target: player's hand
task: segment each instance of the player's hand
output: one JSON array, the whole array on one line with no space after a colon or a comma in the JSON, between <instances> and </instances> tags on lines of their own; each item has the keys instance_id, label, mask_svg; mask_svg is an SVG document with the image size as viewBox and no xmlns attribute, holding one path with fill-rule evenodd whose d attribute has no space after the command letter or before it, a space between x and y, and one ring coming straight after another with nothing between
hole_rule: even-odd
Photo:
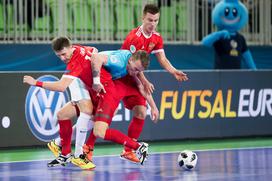
<instances>
[{"instance_id":1,"label":"player's hand","mask_svg":"<svg viewBox=\"0 0 272 181\"><path fill-rule=\"evenodd\" d=\"M100 83L101 84L94 84L92 85L92 89L98 93L98 94L102 93L106 93L104 86Z\"/></svg>"},{"instance_id":2,"label":"player's hand","mask_svg":"<svg viewBox=\"0 0 272 181\"><path fill-rule=\"evenodd\" d=\"M30 84L28 85L35 86L37 81L36 82L36 78L35 80L32 76L25 75L23 78L23 83Z\"/></svg>"},{"instance_id":3,"label":"player's hand","mask_svg":"<svg viewBox=\"0 0 272 181\"><path fill-rule=\"evenodd\" d=\"M155 123L159 122L158 121L159 116L159 112L157 108L158 107L154 108L151 108L151 120Z\"/></svg>"},{"instance_id":4,"label":"player's hand","mask_svg":"<svg viewBox=\"0 0 272 181\"><path fill-rule=\"evenodd\" d=\"M174 77L179 81L187 81L188 79L187 74L186 74L182 72L183 71L175 70L173 74Z\"/></svg>"},{"instance_id":5,"label":"player's hand","mask_svg":"<svg viewBox=\"0 0 272 181\"><path fill-rule=\"evenodd\" d=\"M151 82L147 81L146 80L143 84L145 92L150 95L151 94L153 93L155 89L153 84Z\"/></svg>"}]
</instances>

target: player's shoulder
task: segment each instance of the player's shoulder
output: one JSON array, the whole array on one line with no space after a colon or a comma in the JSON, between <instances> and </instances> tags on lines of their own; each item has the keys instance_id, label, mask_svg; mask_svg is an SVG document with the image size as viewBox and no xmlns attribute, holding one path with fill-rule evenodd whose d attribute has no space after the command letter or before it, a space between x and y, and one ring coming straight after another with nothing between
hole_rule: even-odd
<instances>
[{"instance_id":1,"label":"player's shoulder","mask_svg":"<svg viewBox=\"0 0 272 181\"><path fill-rule=\"evenodd\" d=\"M73 53L75 55L79 55L84 56L86 54L86 50L84 46L78 45L73 45L74 50Z\"/></svg>"},{"instance_id":2,"label":"player's shoulder","mask_svg":"<svg viewBox=\"0 0 272 181\"><path fill-rule=\"evenodd\" d=\"M119 50L118 51L118 52L120 55L129 56L132 54L130 50L121 49Z\"/></svg>"},{"instance_id":3,"label":"player's shoulder","mask_svg":"<svg viewBox=\"0 0 272 181\"><path fill-rule=\"evenodd\" d=\"M155 30L152 34L153 36L157 38L161 38L162 40L162 37L160 33L156 31Z\"/></svg>"},{"instance_id":4,"label":"player's shoulder","mask_svg":"<svg viewBox=\"0 0 272 181\"><path fill-rule=\"evenodd\" d=\"M137 27L133 29L129 32L128 37L133 37L137 36L140 37L142 33L141 28L140 30L140 26L138 27Z\"/></svg>"}]
</instances>

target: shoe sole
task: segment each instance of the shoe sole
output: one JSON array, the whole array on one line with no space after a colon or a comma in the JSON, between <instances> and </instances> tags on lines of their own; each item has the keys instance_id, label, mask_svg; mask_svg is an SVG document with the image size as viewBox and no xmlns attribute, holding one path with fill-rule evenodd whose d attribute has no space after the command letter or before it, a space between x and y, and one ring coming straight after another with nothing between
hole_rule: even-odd
<instances>
[{"instance_id":1,"label":"shoe sole","mask_svg":"<svg viewBox=\"0 0 272 181\"><path fill-rule=\"evenodd\" d=\"M63 166L63 167L67 165L69 163L71 163L72 158L70 158L72 157L68 158L67 162L63 163L55 164L51 164L47 163L47 166L50 167Z\"/></svg>"},{"instance_id":2,"label":"shoe sole","mask_svg":"<svg viewBox=\"0 0 272 181\"><path fill-rule=\"evenodd\" d=\"M140 164L140 160L139 162L135 162L120 155L120 159L128 161L135 164Z\"/></svg>"},{"instance_id":3,"label":"shoe sole","mask_svg":"<svg viewBox=\"0 0 272 181\"><path fill-rule=\"evenodd\" d=\"M84 170L92 170L96 168L96 166L95 166L92 168L84 168L80 165L76 164L72 159L71 162L71 163L80 168Z\"/></svg>"},{"instance_id":4,"label":"shoe sole","mask_svg":"<svg viewBox=\"0 0 272 181\"><path fill-rule=\"evenodd\" d=\"M54 167L59 166L63 166L63 167L67 165L67 162L66 164L62 163L63 164L47 164L48 167Z\"/></svg>"}]
</instances>

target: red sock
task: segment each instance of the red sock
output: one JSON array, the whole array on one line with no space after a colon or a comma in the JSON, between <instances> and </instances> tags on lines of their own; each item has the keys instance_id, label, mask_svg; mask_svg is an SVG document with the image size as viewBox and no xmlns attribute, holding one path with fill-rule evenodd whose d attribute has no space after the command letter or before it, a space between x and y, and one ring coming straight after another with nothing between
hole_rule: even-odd
<instances>
[{"instance_id":1,"label":"red sock","mask_svg":"<svg viewBox=\"0 0 272 181\"><path fill-rule=\"evenodd\" d=\"M124 145L132 149L137 150L139 146L139 143L130 138L121 132L117 130L113 129L107 129L106 132L104 139L104 140L108 140L119 144Z\"/></svg>"},{"instance_id":2,"label":"red sock","mask_svg":"<svg viewBox=\"0 0 272 181\"><path fill-rule=\"evenodd\" d=\"M138 138L139 138L143 128L144 124L144 119L140 119L135 117L133 117L129 126L128 131L128 135L129 137L135 139L133 140L138 140ZM125 147L125 151L131 151L131 149L127 147Z\"/></svg>"},{"instance_id":3,"label":"red sock","mask_svg":"<svg viewBox=\"0 0 272 181\"><path fill-rule=\"evenodd\" d=\"M87 145L92 149L94 149L94 145L96 140L96 138L93 133L93 129L92 129L87 141L86 140L86 145Z\"/></svg>"},{"instance_id":4,"label":"red sock","mask_svg":"<svg viewBox=\"0 0 272 181\"><path fill-rule=\"evenodd\" d=\"M60 128L59 132L61 140L62 150L61 154L63 155L67 155L67 154L71 153L71 144L72 128L72 121L70 120L58 120L58 121Z\"/></svg>"}]
</instances>

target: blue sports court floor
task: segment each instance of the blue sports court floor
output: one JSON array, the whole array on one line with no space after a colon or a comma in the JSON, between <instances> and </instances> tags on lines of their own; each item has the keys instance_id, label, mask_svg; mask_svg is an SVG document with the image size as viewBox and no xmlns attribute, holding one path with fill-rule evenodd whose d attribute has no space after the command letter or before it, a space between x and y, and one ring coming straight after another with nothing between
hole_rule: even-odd
<instances>
[{"instance_id":1,"label":"blue sports court floor","mask_svg":"<svg viewBox=\"0 0 272 181\"><path fill-rule=\"evenodd\" d=\"M129 180L134 181L138 180L157 181L175 181L179 180L190 181L267 181L272 180L272 147L258 147L254 148L215 149L209 149L201 151L195 151L198 156L198 162L197 166L194 170L188 171L184 170L177 165L178 152L168 152L152 153L144 166L138 165L122 160L116 155L97 156L93 158L97 166L94 171L84 171L70 164L65 167L59 166L61 167L48 168L46 164L50 160L14 161L10 161L0 162L0 180L6 181L15 180L37 181L46 180L62 181L79 180L98 181L102 180L109 181L116 181Z\"/></svg>"}]
</instances>

